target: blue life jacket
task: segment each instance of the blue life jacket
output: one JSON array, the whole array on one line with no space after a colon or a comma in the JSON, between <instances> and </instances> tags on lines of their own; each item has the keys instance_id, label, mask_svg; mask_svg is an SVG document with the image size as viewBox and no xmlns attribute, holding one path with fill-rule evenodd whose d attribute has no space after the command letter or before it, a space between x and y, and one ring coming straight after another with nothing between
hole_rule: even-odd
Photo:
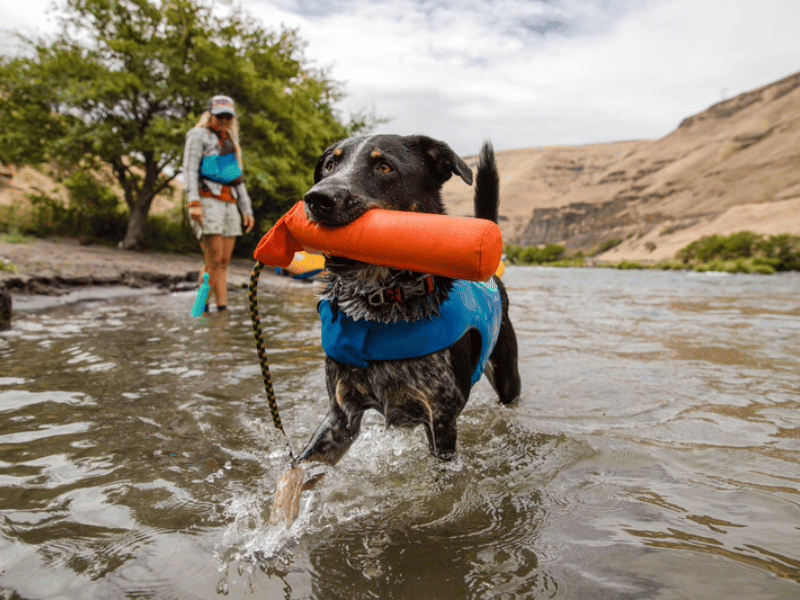
<instances>
[{"instance_id":1,"label":"blue life jacket","mask_svg":"<svg viewBox=\"0 0 800 600\"><path fill-rule=\"evenodd\" d=\"M329 300L321 300L318 309L322 323L322 346L326 354L337 361L363 368L368 366L369 361L414 358L424 356L444 349L454 344L470 329L476 329L480 334L482 342L481 354L471 380L472 385L479 380L498 338L502 314L500 294L495 281L479 282L455 280L448 298L441 306L441 315L414 322L383 323L369 320L354 320L340 311L334 322Z\"/></svg>"}]
</instances>

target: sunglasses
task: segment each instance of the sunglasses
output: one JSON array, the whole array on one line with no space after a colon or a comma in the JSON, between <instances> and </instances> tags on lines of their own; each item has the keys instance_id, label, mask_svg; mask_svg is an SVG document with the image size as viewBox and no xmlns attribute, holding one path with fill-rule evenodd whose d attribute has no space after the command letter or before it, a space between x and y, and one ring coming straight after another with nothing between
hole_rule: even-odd
<instances>
[{"instance_id":1,"label":"sunglasses","mask_svg":"<svg viewBox=\"0 0 800 600\"><path fill-rule=\"evenodd\" d=\"M231 120L234 118L232 114L224 113L222 114L215 115L217 119L222 120Z\"/></svg>"}]
</instances>

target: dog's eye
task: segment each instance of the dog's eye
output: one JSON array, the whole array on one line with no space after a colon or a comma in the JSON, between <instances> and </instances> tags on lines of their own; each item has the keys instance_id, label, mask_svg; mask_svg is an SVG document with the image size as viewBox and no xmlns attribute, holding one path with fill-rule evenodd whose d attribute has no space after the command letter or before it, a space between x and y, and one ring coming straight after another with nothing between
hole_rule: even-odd
<instances>
[{"instance_id":1,"label":"dog's eye","mask_svg":"<svg viewBox=\"0 0 800 600\"><path fill-rule=\"evenodd\" d=\"M334 162L332 161L328 161L324 166L325 171L330 172L334 169Z\"/></svg>"},{"instance_id":2,"label":"dog's eye","mask_svg":"<svg viewBox=\"0 0 800 600\"><path fill-rule=\"evenodd\" d=\"M380 163L377 168L378 168L379 172L384 173L388 173L393 171L393 169L389 164L385 163Z\"/></svg>"}]
</instances>

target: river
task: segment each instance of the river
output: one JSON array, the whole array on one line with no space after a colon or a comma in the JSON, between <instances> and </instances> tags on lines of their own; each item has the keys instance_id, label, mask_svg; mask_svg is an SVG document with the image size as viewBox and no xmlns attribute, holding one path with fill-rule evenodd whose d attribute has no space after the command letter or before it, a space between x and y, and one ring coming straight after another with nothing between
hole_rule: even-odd
<instances>
[{"instance_id":1,"label":"river","mask_svg":"<svg viewBox=\"0 0 800 600\"><path fill-rule=\"evenodd\" d=\"M303 500L300 518L289 531L270 529L265 520L276 480L286 464L286 442L269 417L243 291L231 295L229 314L191 318L194 293L117 295L28 310L16 313L12 329L0 334L0 599L206 599L210 598L439 600L490 599L791 599L800 597L800 275L728 275L673 272L509 267L505 273L519 345L523 392L519 406L500 407L484 377L459 420L459 458L444 468L428 457L423 430L386 430L378 414L366 417L362 435L342 461ZM271 278L258 294L275 391L291 447L300 449L327 412L314 285Z\"/></svg>"}]
</instances>

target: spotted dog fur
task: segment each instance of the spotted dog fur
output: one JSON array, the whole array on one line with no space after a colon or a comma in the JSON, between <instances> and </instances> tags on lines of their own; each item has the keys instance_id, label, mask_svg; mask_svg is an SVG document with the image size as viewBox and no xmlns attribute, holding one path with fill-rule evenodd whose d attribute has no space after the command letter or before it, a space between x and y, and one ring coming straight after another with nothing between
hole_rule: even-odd
<instances>
[{"instance_id":1,"label":"spotted dog fur","mask_svg":"<svg viewBox=\"0 0 800 600\"><path fill-rule=\"evenodd\" d=\"M381 412L389 426L424 426L432 454L446 461L456 455L456 420L469 398L471 378L480 353L481 337L474 331L469 331L453 346L420 358L372 362L364 369L326 358L326 376L330 402L329 412L295 462L320 461L333 465L344 455L359 434L363 413L370 408ZM425 136L374 135L349 138L331 145L319 160L315 170L315 185L304 195L307 217L325 226L345 226L371 208L445 214L440 187L454 174L471 186L473 179L471 168L446 144ZM390 322L422 320L438 314L451 289L452 279L434 275L432 293L374 307L367 299L372 291L415 281L423 274L376 266L336 256L326 256L326 266L332 281L322 296L351 318ZM508 298L502 283L495 278L501 293L503 313L499 339L485 370L503 405L517 402L520 391L516 338L508 313ZM491 145L486 142L481 151L475 194L476 217L497 221L499 194L497 170Z\"/></svg>"}]
</instances>

